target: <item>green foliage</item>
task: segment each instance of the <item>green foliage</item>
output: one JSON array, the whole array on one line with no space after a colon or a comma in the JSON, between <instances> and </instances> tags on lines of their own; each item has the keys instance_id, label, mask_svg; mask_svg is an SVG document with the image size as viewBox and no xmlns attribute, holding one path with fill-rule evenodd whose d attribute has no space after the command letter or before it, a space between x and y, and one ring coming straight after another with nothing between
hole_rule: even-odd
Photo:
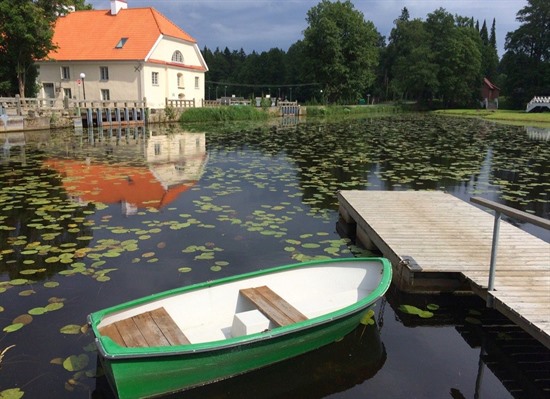
<instances>
[{"instance_id":1,"label":"green foliage","mask_svg":"<svg viewBox=\"0 0 550 399\"><path fill-rule=\"evenodd\" d=\"M35 85L27 85L27 82L35 82L37 72L34 61L45 57L56 45L52 43L53 31L52 26L59 13L69 5L75 5L77 9L89 8L90 6L85 5L84 0L69 0L52 2L51 0L40 0L36 1L28 0L0 0L0 37L0 95L14 95L18 93L22 96L34 96L37 89Z\"/></svg>"},{"instance_id":2,"label":"green foliage","mask_svg":"<svg viewBox=\"0 0 550 399\"><path fill-rule=\"evenodd\" d=\"M481 81L482 59L482 40L471 19L452 15L441 8L429 14L425 22L419 19L409 20L408 13L403 12L391 33L388 46L383 59L384 74L388 91L396 98L403 100L413 100L425 102L441 101L444 106L459 104L471 104L477 98Z\"/></svg>"},{"instance_id":3,"label":"green foliage","mask_svg":"<svg viewBox=\"0 0 550 399\"><path fill-rule=\"evenodd\" d=\"M176 110L174 107L168 106L163 110L168 121L174 121L176 117Z\"/></svg>"},{"instance_id":4,"label":"green foliage","mask_svg":"<svg viewBox=\"0 0 550 399\"><path fill-rule=\"evenodd\" d=\"M354 116L377 114L384 114L402 112L402 108L400 106L388 105L362 106L348 106L333 105L329 106L308 106L307 111L308 117L331 117Z\"/></svg>"},{"instance_id":5,"label":"green foliage","mask_svg":"<svg viewBox=\"0 0 550 399\"><path fill-rule=\"evenodd\" d=\"M262 111L250 106L219 106L221 107L195 108L191 108L182 113L180 118L180 122L196 122L219 121L257 120L266 120L269 116L267 112Z\"/></svg>"},{"instance_id":6,"label":"green foliage","mask_svg":"<svg viewBox=\"0 0 550 399\"><path fill-rule=\"evenodd\" d=\"M550 2L543 0L528 0L526 6L517 12L516 19L523 24L515 31L507 33L505 47L506 51L501 62L501 69L504 75L503 89L508 97L510 104L516 108L524 108L526 103L536 95L550 95L550 23Z\"/></svg>"},{"instance_id":7,"label":"green foliage","mask_svg":"<svg viewBox=\"0 0 550 399\"><path fill-rule=\"evenodd\" d=\"M329 102L354 102L364 96L365 92L374 81L376 64L378 64L379 52L378 46L380 35L371 21L365 21L363 14L355 9L351 1L335 2L324 0L308 11L307 18L308 26L304 32L304 52L315 81L321 84L325 96Z\"/></svg>"}]
</instances>

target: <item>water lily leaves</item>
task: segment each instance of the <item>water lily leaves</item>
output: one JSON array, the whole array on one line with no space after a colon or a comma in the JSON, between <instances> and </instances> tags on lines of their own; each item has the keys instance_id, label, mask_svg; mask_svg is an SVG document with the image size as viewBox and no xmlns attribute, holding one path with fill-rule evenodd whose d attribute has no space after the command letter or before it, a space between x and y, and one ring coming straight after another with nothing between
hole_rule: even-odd
<instances>
[{"instance_id":1,"label":"water lily leaves","mask_svg":"<svg viewBox=\"0 0 550 399\"><path fill-rule=\"evenodd\" d=\"M74 372L75 371L79 371L84 369L88 366L89 362L89 357L85 353L80 355L72 355L66 358L63 362L63 367L68 371Z\"/></svg>"},{"instance_id":2,"label":"water lily leaves","mask_svg":"<svg viewBox=\"0 0 550 399\"><path fill-rule=\"evenodd\" d=\"M17 317L13 320L13 324L17 324L20 323L24 325L30 324L33 320L33 318L31 315L27 314L24 314Z\"/></svg>"},{"instance_id":3,"label":"water lily leaves","mask_svg":"<svg viewBox=\"0 0 550 399\"><path fill-rule=\"evenodd\" d=\"M9 281L9 284L13 286L17 286L24 285L30 282L28 279L14 279Z\"/></svg>"},{"instance_id":4,"label":"water lily leaves","mask_svg":"<svg viewBox=\"0 0 550 399\"><path fill-rule=\"evenodd\" d=\"M46 282L42 285L46 288L54 288L60 285L58 284L60 283L53 281L49 281L47 282Z\"/></svg>"},{"instance_id":5,"label":"water lily leaves","mask_svg":"<svg viewBox=\"0 0 550 399\"><path fill-rule=\"evenodd\" d=\"M80 334L82 326L78 325L70 324L69 325L63 326L60 330L61 333L64 334L73 335Z\"/></svg>"},{"instance_id":6,"label":"water lily leaves","mask_svg":"<svg viewBox=\"0 0 550 399\"><path fill-rule=\"evenodd\" d=\"M23 390L22 392L20 388L10 388L12 389L8 389L0 391L0 399L20 399L24 396L24 392Z\"/></svg>"},{"instance_id":7,"label":"water lily leaves","mask_svg":"<svg viewBox=\"0 0 550 399\"><path fill-rule=\"evenodd\" d=\"M375 312L371 309L369 309L362 317L360 321L361 324L366 325L371 325L375 324L375 322L373 318L375 314Z\"/></svg>"},{"instance_id":8,"label":"water lily leaves","mask_svg":"<svg viewBox=\"0 0 550 399\"><path fill-rule=\"evenodd\" d=\"M12 324L7 326L3 328L3 331L7 333L15 332L16 331L22 328L25 324L21 323L14 323Z\"/></svg>"},{"instance_id":9,"label":"water lily leaves","mask_svg":"<svg viewBox=\"0 0 550 399\"><path fill-rule=\"evenodd\" d=\"M42 315L46 313L47 311L45 307L38 307L31 309L27 312L31 315L37 316L38 315Z\"/></svg>"},{"instance_id":10,"label":"water lily leaves","mask_svg":"<svg viewBox=\"0 0 550 399\"><path fill-rule=\"evenodd\" d=\"M422 318L430 318L434 316L435 315L431 312L426 310L423 310L414 306L410 305L403 304L399 306L399 310L404 313L412 315L416 315Z\"/></svg>"},{"instance_id":11,"label":"water lily leaves","mask_svg":"<svg viewBox=\"0 0 550 399\"><path fill-rule=\"evenodd\" d=\"M182 267L177 270L182 273L187 273L192 271L192 268L188 267Z\"/></svg>"}]
</instances>

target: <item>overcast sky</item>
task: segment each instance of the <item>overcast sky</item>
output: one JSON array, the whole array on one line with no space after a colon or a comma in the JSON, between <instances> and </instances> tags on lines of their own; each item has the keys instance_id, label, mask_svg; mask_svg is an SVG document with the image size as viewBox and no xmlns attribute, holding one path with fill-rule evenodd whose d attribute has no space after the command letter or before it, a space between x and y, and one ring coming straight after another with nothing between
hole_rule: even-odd
<instances>
[{"instance_id":1,"label":"overcast sky","mask_svg":"<svg viewBox=\"0 0 550 399\"><path fill-rule=\"evenodd\" d=\"M212 50L218 47L222 50L227 47L231 50L243 49L248 54L254 50L260 52L277 47L287 52L290 45L303 38L303 30L307 27L306 18L307 11L320 2L319 0L127 0L128 7L154 7L196 39L201 49L205 46ZM480 27L485 19L490 33L493 18L496 18L497 44L499 55L502 57L506 33L517 29L519 25L515 18L518 11L527 4L527 0L354 0L355 9L363 13L365 19L373 22L380 34L388 38L391 30L403 7L407 7L411 18L418 18L425 20L428 14L441 7L451 14L472 17L480 22ZM96 9L110 9L110 0L86 0Z\"/></svg>"}]
</instances>

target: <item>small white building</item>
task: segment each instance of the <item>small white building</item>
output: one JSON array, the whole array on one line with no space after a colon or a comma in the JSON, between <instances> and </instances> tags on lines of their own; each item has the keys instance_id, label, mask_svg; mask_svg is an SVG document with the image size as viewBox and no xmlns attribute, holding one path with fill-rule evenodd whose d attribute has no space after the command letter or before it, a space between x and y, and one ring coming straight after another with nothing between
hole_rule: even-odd
<instances>
[{"instance_id":1,"label":"small white building","mask_svg":"<svg viewBox=\"0 0 550 399\"><path fill-rule=\"evenodd\" d=\"M166 99L195 100L196 107L201 105L205 92L205 73L208 69L195 39L177 26L154 8L129 8L125 0L111 0L111 10L91 10L71 12L56 21L53 39L57 49L49 53L46 59L37 62L39 69L38 82L41 87L40 97L62 99L66 97L82 100L141 100L146 97L148 108L164 108Z\"/></svg>"}]
</instances>

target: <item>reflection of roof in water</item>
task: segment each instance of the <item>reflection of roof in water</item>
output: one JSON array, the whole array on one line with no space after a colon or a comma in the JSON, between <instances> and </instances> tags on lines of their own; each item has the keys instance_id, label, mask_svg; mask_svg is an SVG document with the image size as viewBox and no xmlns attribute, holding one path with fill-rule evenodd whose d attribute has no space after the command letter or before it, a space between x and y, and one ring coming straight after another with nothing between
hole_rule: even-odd
<instances>
[{"instance_id":1,"label":"reflection of roof in water","mask_svg":"<svg viewBox=\"0 0 550 399\"><path fill-rule=\"evenodd\" d=\"M196 181L192 181L166 188L159 182L148 168L111 164L95 164L80 160L50 158L44 162L44 167L56 170L63 178L63 186L69 194L87 202L100 202L110 204L124 202L140 208L150 207L159 208L172 202L183 192L195 185Z\"/></svg>"}]
</instances>

